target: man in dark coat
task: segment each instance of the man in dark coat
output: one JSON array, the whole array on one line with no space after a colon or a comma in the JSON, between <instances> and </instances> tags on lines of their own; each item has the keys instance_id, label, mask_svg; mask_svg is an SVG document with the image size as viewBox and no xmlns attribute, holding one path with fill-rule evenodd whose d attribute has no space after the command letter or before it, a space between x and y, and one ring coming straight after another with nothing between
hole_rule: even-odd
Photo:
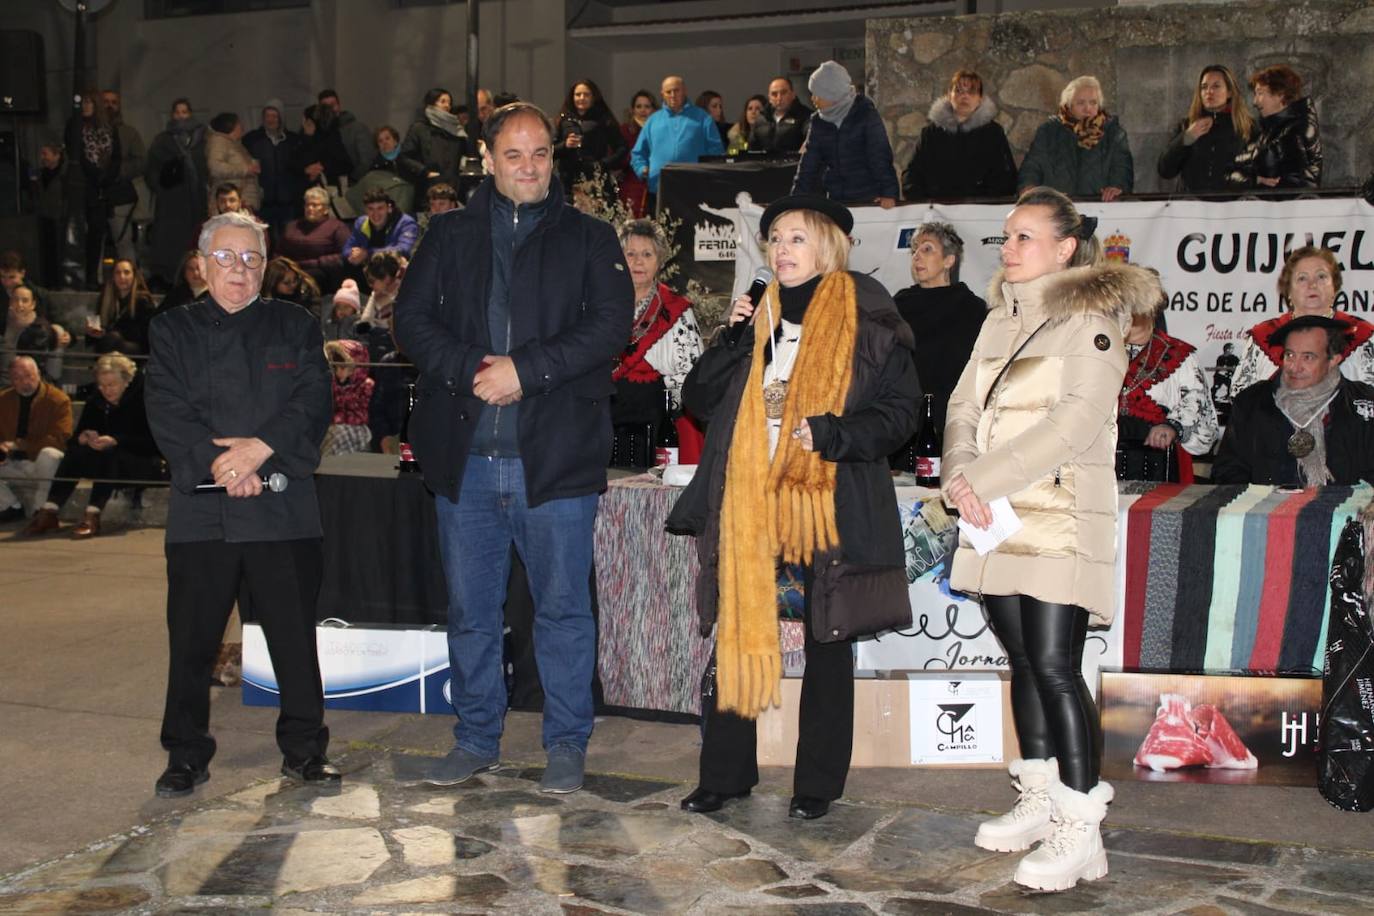
<instances>
[{"instance_id":1,"label":"man in dark coat","mask_svg":"<svg viewBox=\"0 0 1374 916\"><path fill-rule=\"evenodd\" d=\"M592 681L596 646L589 591L594 518L610 452L611 367L630 336L634 290L613 227L574 210L552 177L554 130L547 116L533 105L517 102L496 109L485 125L487 179L463 210L437 215L409 268L394 310L396 341L422 373L408 436L434 500L448 588L452 704L458 716L455 746L427 777L435 785L454 785L499 765L499 746L507 700L501 667L503 612L511 542L519 549L528 573L535 607L535 649L544 695L543 743L549 757L541 787L548 792L573 792L582 785L585 750L593 725Z\"/></svg>"},{"instance_id":2,"label":"man in dark coat","mask_svg":"<svg viewBox=\"0 0 1374 916\"><path fill-rule=\"evenodd\" d=\"M351 164L349 179L356 184L370 170L371 164L379 153L372 130L352 112L343 109L337 91L325 88L318 93L317 100L319 106L327 109L331 112L344 148Z\"/></svg>"},{"instance_id":3,"label":"man in dark coat","mask_svg":"<svg viewBox=\"0 0 1374 916\"><path fill-rule=\"evenodd\" d=\"M272 659L282 701L275 734L283 755L282 775L316 787L337 785L341 776L325 756L329 734L323 723L323 699L315 633L315 606L322 573L321 528L313 478L323 437L332 417L331 386L319 322L299 305L259 297L267 250L262 225L246 213L234 212L213 216L202 229L200 266L209 295L158 315L151 325L152 355L147 368L145 400L149 424L173 477L167 529L169 676L161 739L170 763L155 785L158 797L186 796L207 779L216 744L209 731L209 684L226 621L243 587L252 595ZM263 479L281 474L289 484L283 491L264 492ZM222 487L224 492L196 494L203 481Z\"/></svg>"},{"instance_id":4,"label":"man in dark coat","mask_svg":"<svg viewBox=\"0 0 1374 916\"><path fill-rule=\"evenodd\" d=\"M177 281L176 272L183 256L196 242L195 231L205 217L207 203L205 191L208 169L205 158L205 127L193 117L189 100L182 98L175 101L165 130L155 137L148 151L145 180L154 197L155 217L150 227L145 273L169 286Z\"/></svg>"},{"instance_id":5,"label":"man in dark coat","mask_svg":"<svg viewBox=\"0 0 1374 916\"><path fill-rule=\"evenodd\" d=\"M263 109L261 125L243 136L242 144L261 165L261 172L258 177L263 199L258 215L268 223L275 235L300 212L300 196L304 189L304 173L292 167L301 136L285 127L279 103L272 99Z\"/></svg>"},{"instance_id":6,"label":"man in dark coat","mask_svg":"<svg viewBox=\"0 0 1374 916\"><path fill-rule=\"evenodd\" d=\"M1346 325L1323 316L1304 316L1293 320L1270 337L1284 347L1282 369L1277 377L1245 389L1233 401L1229 422L1213 466L1212 481L1218 484L1266 484L1288 486L1354 485L1362 480L1374 482L1374 387L1342 377L1338 369L1346 343Z\"/></svg>"},{"instance_id":7,"label":"man in dark coat","mask_svg":"<svg viewBox=\"0 0 1374 916\"><path fill-rule=\"evenodd\" d=\"M798 154L806 138L807 126L813 112L797 98L791 79L781 75L769 83L768 94L770 110L765 117L751 128L749 151L761 150L770 154Z\"/></svg>"}]
</instances>

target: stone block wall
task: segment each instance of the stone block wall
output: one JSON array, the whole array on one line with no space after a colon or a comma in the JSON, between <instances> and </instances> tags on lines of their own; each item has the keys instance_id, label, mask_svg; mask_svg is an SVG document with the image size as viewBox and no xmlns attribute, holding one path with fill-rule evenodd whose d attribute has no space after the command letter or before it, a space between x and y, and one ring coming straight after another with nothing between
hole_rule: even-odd
<instances>
[{"instance_id":1,"label":"stone block wall","mask_svg":"<svg viewBox=\"0 0 1374 916\"><path fill-rule=\"evenodd\" d=\"M1156 162L1179 121L1185 116L1202 66L1220 62L1235 71L1250 105L1247 75L1264 66L1286 61L1304 77L1304 93L1313 97L1320 113L1324 152L1324 188L1357 187L1374 168L1374 91L1374 5L1366 0L1302 0L1293 3L1264 1L1222 4L1178 4L967 16L869 20L867 31L866 87L885 118L899 173L906 166L933 100L946 92L951 74L961 67L977 70L1000 110L999 117L1019 164L1039 124L1057 109L1059 92L1069 79L1091 73L1102 82L1108 112L1118 115L1131 140L1137 192L1172 191L1174 182L1158 178Z\"/></svg>"}]
</instances>

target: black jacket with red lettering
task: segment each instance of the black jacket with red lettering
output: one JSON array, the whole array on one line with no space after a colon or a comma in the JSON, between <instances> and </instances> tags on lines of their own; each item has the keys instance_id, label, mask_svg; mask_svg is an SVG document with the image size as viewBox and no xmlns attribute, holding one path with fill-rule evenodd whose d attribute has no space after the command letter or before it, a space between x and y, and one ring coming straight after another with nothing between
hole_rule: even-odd
<instances>
[{"instance_id":1,"label":"black jacket with red lettering","mask_svg":"<svg viewBox=\"0 0 1374 916\"><path fill-rule=\"evenodd\" d=\"M167 530L168 543L221 540L232 542L274 541L322 537L313 476L320 459L320 445L333 414L331 383L319 321L297 304L261 297L232 315L208 296L157 315L150 325L151 354L146 371L144 394L148 423L171 472L172 483ZM258 437L275 451L258 472L265 477L279 472L289 480L285 491L238 499L219 494L194 494L195 486L211 477L210 464L225 450L210 440L225 437Z\"/></svg>"}]
</instances>

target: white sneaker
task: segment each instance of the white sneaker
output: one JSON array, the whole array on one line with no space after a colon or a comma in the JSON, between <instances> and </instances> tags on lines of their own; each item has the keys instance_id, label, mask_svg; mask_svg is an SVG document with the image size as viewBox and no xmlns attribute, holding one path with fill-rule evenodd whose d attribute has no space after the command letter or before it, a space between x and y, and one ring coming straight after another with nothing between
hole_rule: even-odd
<instances>
[{"instance_id":1,"label":"white sneaker","mask_svg":"<svg viewBox=\"0 0 1374 916\"><path fill-rule=\"evenodd\" d=\"M1107 860L1101 837L1100 826L1115 792L1109 784L1100 781L1089 793L1080 793L1059 783L1050 790L1053 832L1037 848L1022 859L1014 875L1015 883L1032 889L1050 891L1065 890L1073 887L1079 880L1097 880L1108 873Z\"/></svg>"},{"instance_id":2,"label":"white sneaker","mask_svg":"<svg viewBox=\"0 0 1374 916\"><path fill-rule=\"evenodd\" d=\"M1001 852L1023 851L1051 834L1051 805L1049 790L1052 785L1058 785L1058 770L1056 758L1043 759L1016 759L1008 766L1015 787L1022 793L1010 812L981 823L974 839L975 845L984 849Z\"/></svg>"}]
</instances>

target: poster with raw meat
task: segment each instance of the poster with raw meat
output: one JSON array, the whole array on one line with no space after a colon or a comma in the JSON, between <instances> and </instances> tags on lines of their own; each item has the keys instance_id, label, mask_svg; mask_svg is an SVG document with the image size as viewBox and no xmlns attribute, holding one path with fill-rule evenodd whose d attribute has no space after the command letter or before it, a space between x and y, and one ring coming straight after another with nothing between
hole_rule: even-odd
<instances>
[{"instance_id":1,"label":"poster with raw meat","mask_svg":"<svg viewBox=\"0 0 1374 916\"><path fill-rule=\"evenodd\" d=\"M1103 671L1098 699L1104 741L1102 775L1105 779L1135 779L1144 781L1313 786L1316 782L1315 756L1322 681L1319 677L1130 673Z\"/></svg>"}]
</instances>

